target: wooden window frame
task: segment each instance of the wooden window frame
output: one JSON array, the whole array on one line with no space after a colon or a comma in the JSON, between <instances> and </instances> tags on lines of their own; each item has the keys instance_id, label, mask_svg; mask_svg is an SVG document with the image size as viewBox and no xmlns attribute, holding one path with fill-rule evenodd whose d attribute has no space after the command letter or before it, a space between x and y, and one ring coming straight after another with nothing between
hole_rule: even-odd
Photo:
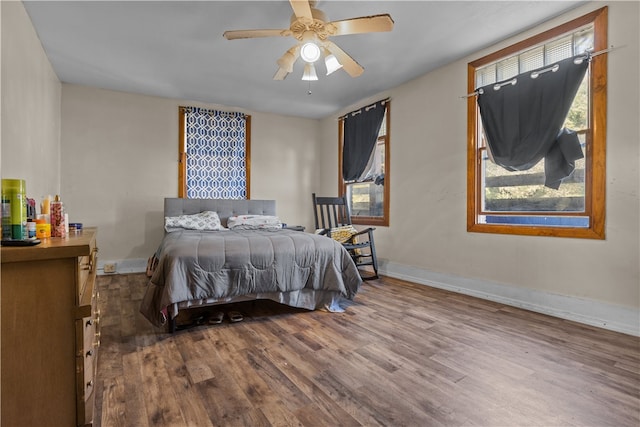
<instances>
[{"instance_id":1,"label":"wooden window frame","mask_svg":"<svg viewBox=\"0 0 640 427\"><path fill-rule=\"evenodd\" d=\"M179 134L178 161L178 198L187 198L187 187L186 176L187 160L185 133L186 124L185 121L185 110L189 108L180 106L179 109L179 126L178 130ZM250 200L250 194L251 148L251 115L245 115L245 144L246 186L246 199Z\"/></svg>"},{"instance_id":2,"label":"wooden window frame","mask_svg":"<svg viewBox=\"0 0 640 427\"><path fill-rule=\"evenodd\" d=\"M385 147L385 165L384 188L383 194L384 198L383 209L383 217L359 216L351 216L352 223L360 225L389 226L390 188L390 155L391 109L391 101L387 99L385 102L386 113L385 114L386 133L384 137ZM344 134L344 121L339 119L338 134L338 192L340 196L346 195L346 184L342 177Z\"/></svg>"},{"instance_id":3,"label":"wooden window frame","mask_svg":"<svg viewBox=\"0 0 640 427\"><path fill-rule=\"evenodd\" d=\"M585 167L585 216L589 216L589 228L496 224L485 224L478 221L481 206L481 167L477 144L477 126L479 122L479 115L475 96L468 99L467 112L467 230L471 232L598 239L605 239L606 181L607 84L607 54L602 54L592 58L590 67L590 101L589 127L586 142L587 157ZM566 23L483 57L468 64L468 93L475 91L475 69L502 58L507 57L583 26L594 23L594 52L607 50L608 8L604 7Z\"/></svg>"}]
</instances>

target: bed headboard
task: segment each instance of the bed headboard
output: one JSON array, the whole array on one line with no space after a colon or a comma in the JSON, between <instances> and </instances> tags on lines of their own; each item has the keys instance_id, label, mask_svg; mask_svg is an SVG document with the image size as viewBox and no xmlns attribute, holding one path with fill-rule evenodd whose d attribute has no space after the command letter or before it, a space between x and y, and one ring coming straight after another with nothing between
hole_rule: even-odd
<instances>
[{"instance_id":1,"label":"bed headboard","mask_svg":"<svg viewBox=\"0 0 640 427\"><path fill-rule=\"evenodd\" d=\"M164 203L164 216L192 215L205 211L213 211L217 212L223 226L226 227L228 218L232 216L243 215L276 215L276 204L275 200L254 200L232 199L198 199L176 198L165 198Z\"/></svg>"}]
</instances>

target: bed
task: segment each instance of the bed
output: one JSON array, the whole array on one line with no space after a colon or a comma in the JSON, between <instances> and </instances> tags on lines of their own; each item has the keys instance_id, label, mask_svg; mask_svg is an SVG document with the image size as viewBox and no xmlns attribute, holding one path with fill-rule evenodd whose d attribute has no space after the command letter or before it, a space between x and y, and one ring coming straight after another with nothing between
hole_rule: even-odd
<instances>
[{"instance_id":1,"label":"bed","mask_svg":"<svg viewBox=\"0 0 640 427\"><path fill-rule=\"evenodd\" d=\"M272 200L235 200L166 198L164 202L165 232L162 242L150 262L149 271L150 279L139 310L153 324L160 327L167 325L170 332L175 331L177 314L183 309L252 300L266 299L297 308L341 311L347 301L354 298L362 282L358 271L350 256L340 243L324 236L284 228L276 221L276 203ZM266 226L259 225L264 218ZM246 223L239 220L249 218Z\"/></svg>"}]
</instances>

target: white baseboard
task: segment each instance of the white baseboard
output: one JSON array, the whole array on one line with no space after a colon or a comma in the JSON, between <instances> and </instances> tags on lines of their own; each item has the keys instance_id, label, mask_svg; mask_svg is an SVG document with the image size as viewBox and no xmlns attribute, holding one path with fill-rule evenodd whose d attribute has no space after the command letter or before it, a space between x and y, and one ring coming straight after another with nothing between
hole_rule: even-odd
<instances>
[{"instance_id":1,"label":"white baseboard","mask_svg":"<svg viewBox=\"0 0 640 427\"><path fill-rule=\"evenodd\" d=\"M147 263L148 259L127 259L125 260L99 260L98 263L97 274L100 275L121 274L138 273L142 273L146 272ZM104 273L104 264L116 264L116 271L112 273Z\"/></svg>"},{"instance_id":2,"label":"white baseboard","mask_svg":"<svg viewBox=\"0 0 640 427\"><path fill-rule=\"evenodd\" d=\"M382 275L405 280L415 283L443 289L505 304L585 324L640 337L640 310L597 301L578 298L501 284L479 279L474 279L434 272L381 259L379 271Z\"/></svg>"},{"instance_id":3,"label":"white baseboard","mask_svg":"<svg viewBox=\"0 0 640 427\"><path fill-rule=\"evenodd\" d=\"M380 274L416 283L485 299L585 324L640 337L640 310L607 303L506 285L484 280L439 273L380 259ZM125 260L102 260L98 262L98 275L115 274L142 273L146 272L147 259L129 259ZM104 264L116 264L116 273L104 273Z\"/></svg>"}]
</instances>

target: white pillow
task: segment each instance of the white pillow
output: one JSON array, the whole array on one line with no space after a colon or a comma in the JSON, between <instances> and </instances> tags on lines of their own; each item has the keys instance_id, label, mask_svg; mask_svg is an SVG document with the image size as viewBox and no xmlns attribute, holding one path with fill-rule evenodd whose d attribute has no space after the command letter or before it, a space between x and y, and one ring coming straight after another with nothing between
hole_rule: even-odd
<instances>
[{"instance_id":1,"label":"white pillow","mask_svg":"<svg viewBox=\"0 0 640 427\"><path fill-rule=\"evenodd\" d=\"M233 216L228 218L227 225L230 229L266 229L273 230L282 228L282 223L277 216L257 215L241 215L239 216Z\"/></svg>"},{"instance_id":2,"label":"white pillow","mask_svg":"<svg viewBox=\"0 0 640 427\"><path fill-rule=\"evenodd\" d=\"M220 219L216 211L205 211L200 213L191 215L182 215L175 217L165 217L165 229L167 232L174 231L178 229L199 230L205 231L223 230Z\"/></svg>"}]
</instances>

